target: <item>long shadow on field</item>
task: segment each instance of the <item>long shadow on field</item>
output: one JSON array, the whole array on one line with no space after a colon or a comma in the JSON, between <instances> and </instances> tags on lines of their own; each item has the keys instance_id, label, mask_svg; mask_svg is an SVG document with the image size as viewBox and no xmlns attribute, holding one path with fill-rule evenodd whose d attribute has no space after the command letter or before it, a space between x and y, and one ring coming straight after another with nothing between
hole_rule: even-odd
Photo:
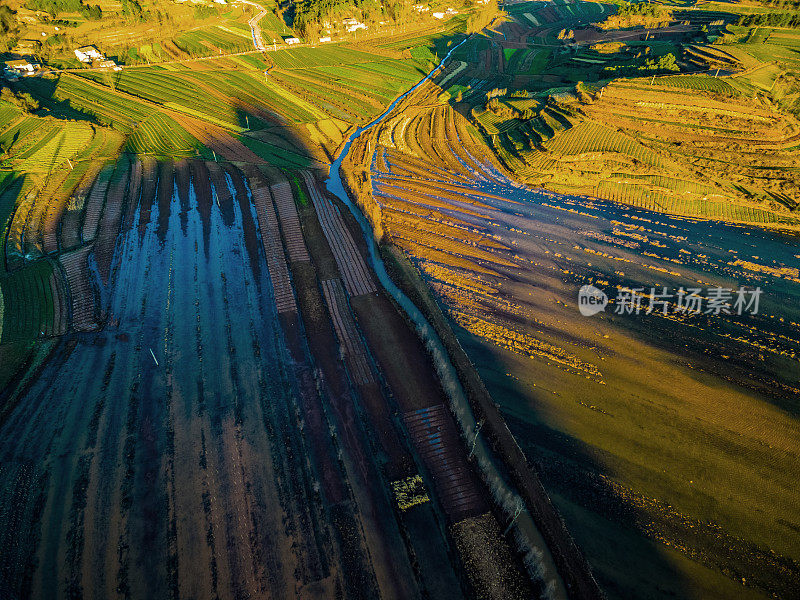
<instances>
[{"instance_id":1,"label":"long shadow on field","mask_svg":"<svg viewBox=\"0 0 800 600\"><path fill-rule=\"evenodd\" d=\"M230 131L195 119L190 125L219 161L156 160L153 156L123 156L106 193L85 202L71 229L91 252L75 277L58 268L68 287L78 282L63 305L67 315L86 309L99 320L99 331L67 333L43 366L30 359L30 347L0 346L0 373L11 365L18 375L0 394L0 435L0 573L21 598L148 598L182 594L193 597L245 597L269 585L278 597L291 597L294 586L318 588L308 597L336 597L327 562L333 543L323 527L324 511L305 454L302 423L297 423L295 368L285 354L263 239L268 236L256 207L251 172L261 172L265 181L278 181L281 170L312 167L315 149L285 126L280 131L280 146L268 137L249 143ZM30 325L25 342L33 344L41 329L22 310L50 288L38 281L17 287L13 305L5 301L2 318ZM95 123L98 119L55 98L57 80L32 79L22 82L52 115ZM334 518L339 532L355 531L350 507L345 503ZM9 187L0 208L4 223L17 203L18 186ZM353 546L346 553L352 565L366 556ZM350 598L368 597L371 587L365 586ZM295 555L299 572L285 571ZM237 110L239 121L248 122L246 114ZM312 372L306 386L315 390ZM261 185L261 198L272 193ZM192 566L198 577L186 577Z\"/></svg>"},{"instance_id":2,"label":"long shadow on field","mask_svg":"<svg viewBox=\"0 0 800 600\"><path fill-rule=\"evenodd\" d=\"M535 465L545 487L567 523L568 529L588 558L601 585L611 598L650 597L657 589L659 597L694 598L703 593L676 568L675 558L665 552L662 542L677 549L685 558L731 579L731 590L745 580L751 591L741 587L742 598L756 590L779 597L794 597L798 592L799 565L791 558L732 535L719 525L687 518L667 504L650 500L614 482L614 475L603 462L596 449L552 426L552 418L537 411L537 404L552 405L551 389L524 387L507 373L517 367L504 363L505 352L490 346L454 325L463 344L525 453ZM586 405L592 404L592 398L586 397Z\"/></svg>"},{"instance_id":3,"label":"long shadow on field","mask_svg":"<svg viewBox=\"0 0 800 600\"><path fill-rule=\"evenodd\" d=\"M618 493L603 476L606 470L595 458L584 442L547 426L544 415L537 413L535 395L507 375L509 369L501 359L501 355L483 341L451 322L453 328L492 396L502 411L510 429L526 455L533 464L544 486L566 523L568 530L588 560L599 584L610 598L644 597L644 593L652 591L654 581L670 591L664 596L686 598L688 590L684 577L672 565L656 544L642 536L641 524L646 521L636 508Z\"/></svg>"},{"instance_id":4,"label":"long shadow on field","mask_svg":"<svg viewBox=\"0 0 800 600\"><path fill-rule=\"evenodd\" d=\"M15 86L31 94L39 101L40 107L39 113L49 115L59 119L84 121L98 125L103 124L93 115L81 110L77 107L72 105L69 100L59 100L55 96L60 79L56 78L29 77L16 82Z\"/></svg>"},{"instance_id":5,"label":"long shadow on field","mask_svg":"<svg viewBox=\"0 0 800 600\"><path fill-rule=\"evenodd\" d=\"M263 423L269 418L281 441L297 435L289 426L289 383L282 387L280 337L266 269L253 266L264 261L248 195L244 193L239 172L215 163L158 162L144 156L118 162L128 184L111 187L100 212L98 240L110 235L117 242L108 285L104 285L93 265L112 258L101 254L89 260L85 275L101 293L94 300L108 320L100 331L64 335L51 359L17 390L21 396L0 422L0 574L21 598L82 597L86 598L167 597L167 590L190 589L196 597L214 596L200 592L223 587L236 592L221 597L242 597L241 590L267 578L248 566L250 544L257 544L259 560L273 579L280 578L281 551L266 538L280 527L264 523L280 513L278 504L254 510L253 537L249 537L243 504L277 502L271 481L258 467L248 471L246 485L242 473L251 456L268 456ZM181 551L183 569L196 563L203 581L178 581L177 519L192 519L186 538L190 551ZM4 306L9 320L20 313L17 303ZM23 300L38 292L33 286L20 289ZM0 348L4 363L9 345ZM231 512L215 503L227 502Z\"/></svg>"}]
</instances>

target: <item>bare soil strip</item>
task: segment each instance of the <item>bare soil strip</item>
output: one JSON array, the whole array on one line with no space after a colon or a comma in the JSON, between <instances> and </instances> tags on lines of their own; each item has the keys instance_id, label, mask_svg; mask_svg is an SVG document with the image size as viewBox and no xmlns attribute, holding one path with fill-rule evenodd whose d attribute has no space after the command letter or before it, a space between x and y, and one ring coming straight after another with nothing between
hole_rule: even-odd
<instances>
[{"instance_id":1,"label":"bare soil strip","mask_svg":"<svg viewBox=\"0 0 800 600\"><path fill-rule=\"evenodd\" d=\"M95 300L89 277L88 257L92 250L91 246L86 246L78 250L60 255L59 260L64 270L68 284L71 301L71 319L72 327L78 331L92 331L98 329Z\"/></svg>"},{"instance_id":2,"label":"bare soil strip","mask_svg":"<svg viewBox=\"0 0 800 600\"><path fill-rule=\"evenodd\" d=\"M376 286L363 259L359 254L352 236L345 226L340 214L331 202L320 193L317 182L310 173L304 171L303 176L310 193L321 225L335 258L348 293L353 297L358 296L376 291Z\"/></svg>"}]
</instances>

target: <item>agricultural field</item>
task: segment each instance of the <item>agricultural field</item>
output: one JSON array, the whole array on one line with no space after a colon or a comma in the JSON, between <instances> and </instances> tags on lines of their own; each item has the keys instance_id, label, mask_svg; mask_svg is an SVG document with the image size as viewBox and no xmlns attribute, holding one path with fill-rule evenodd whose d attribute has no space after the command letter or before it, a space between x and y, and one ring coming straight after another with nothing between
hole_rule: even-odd
<instances>
[{"instance_id":1,"label":"agricultural field","mask_svg":"<svg viewBox=\"0 0 800 600\"><path fill-rule=\"evenodd\" d=\"M12 342L41 327L45 336L73 332L70 352L43 365L30 385L14 387L4 407L0 448L4 457L0 493L14 509L3 511L4 531L25 531L31 543L22 546L13 535L2 537L3 575L20 597L44 597L53 592L100 598L157 597L172 589L178 595L231 597L266 590L272 595L359 598L410 598L433 592L440 598L462 598L461 585L529 593L545 584L529 574L491 510L491 493L470 462L422 344L376 284L355 229L308 170L290 184L274 166L194 160L174 162L127 156L99 171L79 204L79 249L59 251L57 261L41 260L0 280L4 301L3 342ZM462 581L462 565L479 564L486 535L506 566L501 574L477 567ZM459 465L457 476L431 451L431 435L440 430L436 447ZM37 312L16 300L42 293L49 311ZM416 496L409 502L397 495L400 481L413 481ZM404 422L402 430L388 412L389 393ZM64 469L49 470L51 453L57 453ZM419 415L435 414L437 430ZM475 522L476 532L450 526ZM54 436L47 448L35 442L43 436ZM66 372L72 377L69 387L57 383ZM64 411L39 411L57 402ZM297 204L292 192L301 190L305 201ZM9 434L17 426L28 432L20 437ZM415 556L426 556L424 564L412 565ZM61 227L71 229L69 211Z\"/></svg>"},{"instance_id":2,"label":"agricultural field","mask_svg":"<svg viewBox=\"0 0 800 600\"><path fill-rule=\"evenodd\" d=\"M227 130L258 155L270 162L281 153L280 146L267 142L269 128L301 125L287 139L298 138L289 156L280 162L280 166L307 166L309 153L317 160L333 154L349 124L362 124L380 113L383 108L422 77L426 64L414 58L388 57L385 51L356 50L345 44L275 51L263 56L248 55L157 66L127 68L117 74L94 71L64 74L55 79L27 80L21 85L53 113L69 118L86 117L129 134L127 149L140 153L166 157L209 155L203 149L204 141L187 122L195 120Z\"/></svg>"},{"instance_id":3,"label":"agricultural field","mask_svg":"<svg viewBox=\"0 0 800 600\"><path fill-rule=\"evenodd\" d=\"M334 46L300 51L295 57L246 55L127 68L117 73L83 70L21 80L13 89L37 100L31 115L4 105L2 200L4 261L0 284L0 345L4 358L0 382L0 496L7 509L0 512L0 588L22 598L269 597L461 599L475 590L490 590L498 597L529 596L562 586L559 575L518 529L510 484L498 480L492 452L481 448L478 464L463 439L471 426L451 410L445 387L421 340L376 281L359 228L342 204L324 191L319 178L349 129L372 118L422 77L427 65L408 53ZM163 58L161 41L137 47L146 60ZM485 544L504 562L501 572L486 565ZM219 44L196 29L189 43Z\"/></svg>"},{"instance_id":4,"label":"agricultural field","mask_svg":"<svg viewBox=\"0 0 800 600\"><path fill-rule=\"evenodd\" d=\"M654 85L662 86L670 88L676 88L710 93L716 96L733 96L737 95L735 85L729 82L724 78L711 77L707 75L675 75L677 76L660 77L653 81Z\"/></svg>"},{"instance_id":5,"label":"agricultural field","mask_svg":"<svg viewBox=\"0 0 800 600\"><path fill-rule=\"evenodd\" d=\"M85 68L76 58L72 51L75 47L88 44L96 45L99 50L119 64L131 65L187 59L214 55L250 51L254 49L248 20L256 14L256 8L244 4L180 3L163 0L127 0L123 2L99 2L100 15L83 15L68 9L76 6L67 2L58 3L39 0L38 5L52 11L53 15L26 9L38 2L10 0L9 5L23 17L19 34L21 40L34 39L41 44L41 52L52 66L63 68ZM264 2L268 12L261 22L265 37L271 39L277 35L292 35L292 29L275 14L275 2Z\"/></svg>"},{"instance_id":6,"label":"agricultural field","mask_svg":"<svg viewBox=\"0 0 800 600\"><path fill-rule=\"evenodd\" d=\"M73 166L87 160L113 158L118 149L107 139L115 137L111 131L80 122L67 123L54 119L41 118L15 110L6 104L6 109L0 132L0 146L3 150L0 167L4 171L33 178L40 185L51 172L58 170L70 160ZM120 141L118 136L116 140L117 146Z\"/></svg>"},{"instance_id":7,"label":"agricultural field","mask_svg":"<svg viewBox=\"0 0 800 600\"><path fill-rule=\"evenodd\" d=\"M393 119L370 139L377 148L369 189L359 191L363 208L380 225L383 236L410 258L442 307L456 335L501 407L524 450L535 460L543 482L586 555L603 590L612 598L657 596L762 598L794 594L796 574L778 575L785 569L797 569L797 548L788 543L782 523L796 523L798 514L775 514L774 494L792 493L785 486L800 465L774 443L796 444L794 417L781 414L799 387L795 369L800 341L778 320L783 294L798 294L796 269L792 269L792 247L754 228L744 237L736 227L726 227L724 243L705 242L710 228L706 222L662 216L655 189L697 196L712 193L696 181L644 174L627 182L642 188L642 200L616 196L617 190L599 190L621 204L526 190L507 178L505 165L481 143L481 134L449 107L421 110L411 102L403 107L415 117L407 124ZM730 284L731 279L770 287L774 301L756 323L662 319L643 323L610 316L594 321L590 330L574 308L574 292L588 280L605 287L701 281ZM596 154L625 151L633 160L632 140L585 121L544 142L551 152ZM770 269L746 272L732 265L765 261L749 258L754 237L768 247ZM771 211L733 214L733 205L720 203L727 211L717 219L771 223ZM740 359L731 364L725 346L735 338ZM787 394L779 401L768 383L775 376ZM774 439L772 458L759 458L763 442ZM785 342L766 351L766 339L777 335ZM731 414L761 415L753 431L750 418L731 418ZM756 525L749 515L762 511L770 517ZM644 153L636 162L657 162L659 155ZM633 571L619 571L618 564L636 562ZM701 369L709 375L698 381L693 373ZM759 352L769 352L768 366L762 363ZM738 445L736 453L727 452L729 442ZM644 374L659 372L659 383ZM765 334L769 322L779 329ZM783 317L796 324L796 313Z\"/></svg>"},{"instance_id":8,"label":"agricultural field","mask_svg":"<svg viewBox=\"0 0 800 600\"><path fill-rule=\"evenodd\" d=\"M252 49L252 39L249 29L243 30L236 28L215 25L208 27L198 28L188 32L182 33L175 37L174 44L188 55L193 57L217 54L224 54L248 51Z\"/></svg>"},{"instance_id":9,"label":"agricultural field","mask_svg":"<svg viewBox=\"0 0 800 600\"><path fill-rule=\"evenodd\" d=\"M791 542L798 519L788 483L800 470L795 457L798 381L796 233L799 227L797 75L792 52L771 51L773 37L793 49L796 30L743 31L751 40L729 38L737 18L713 13L692 15L688 29L670 25L650 32L596 32L558 6L523 2L508 8L514 19L463 44L450 58L467 66L447 68L354 145L347 168L355 174L369 161L369 179L353 175L349 185L387 253L402 254L405 290L432 311L441 308L440 336L454 335L483 380L586 557L601 588L609 598L793 597L798 591L798 548ZM614 314L614 291L653 286L761 286L772 297L763 313L751 319ZM611 292L607 312L589 322L575 308L577 289L589 283ZM522 65L528 55L544 49L548 55L533 79ZM704 24L719 43L707 46L695 35ZM676 70L658 70L669 53L676 57Z\"/></svg>"},{"instance_id":10,"label":"agricultural field","mask_svg":"<svg viewBox=\"0 0 800 600\"><path fill-rule=\"evenodd\" d=\"M263 2L263 51L254 50L256 5L103 0L42 16L12 0L20 26L1 9L3 42L31 45L48 70L1 85L0 134L0 596L22 599L281 598L364 600L731 598L754 600L800 597L800 514L797 501L800 296L797 243L800 221L800 35L778 6L721 3L607 4L577 0L456 5L448 18L402 6ZM714 291L759 290L755 309L691 312L669 288L711 307ZM123 67L119 71L79 65L70 50L90 42ZM607 293L608 304L590 318L577 309L578 289L588 284ZM368 29L342 37L347 17L369 22ZM670 300L653 309L660 289ZM625 310L626 293L641 304Z\"/></svg>"},{"instance_id":11,"label":"agricultural field","mask_svg":"<svg viewBox=\"0 0 800 600\"><path fill-rule=\"evenodd\" d=\"M800 88L791 63L779 60L765 63L743 43L735 43L736 26L721 18L721 45L678 44L679 37L666 27L662 40L656 32L646 40L621 41L610 29L607 42L577 22L572 35L546 42L550 58L535 80L522 74L526 53L543 51L537 48L526 50L516 41L538 31L523 14L524 3L510 11L515 19L504 24L501 37L477 38L460 47L456 56L470 65L446 81L445 88L461 90L461 110L470 110L473 124L477 126L507 172L531 185L561 192L601 197L650 209L689 216L781 226L796 227L800 222L795 209L799 206L795 137L800 131L800 122L793 112L800 101ZM663 56L683 56L693 71L704 60L707 73L665 74L657 70ZM796 40L795 30L776 30L779 40ZM673 177L654 187L649 181L668 170ZM697 190L686 188L687 180L701 184ZM652 68L653 76L643 77L637 74ZM617 72L629 74L624 78L608 79ZM696 22L718 23L698 16ZM610 72L609 65L624 65ZM776 105L787 109L777 114ZM520 102L519 97L538 99Z\"/></svg>"},{"instance_id":12,"label":"agricultural field","mask_svg":"<svg viewBox=\"0 0 800 600\"><path fill-rule=\"evenodd\" d=\"M86 72L77 77L71 74L46 82L25 82L26 87L39 97L68 102L69 108L89 113L105 124L129 130L149 111L140 104L157 104L169 111L177 111L240 133L281 118L290 123L305 123L333 119L360 123L379 113L380 109L421 78L425 65L416 60L392 59L383 55L352 49L344 44L273 52L266 58L247 56L216 59L212 61L179 63L161 66L128 68L119 73ZM186 144L178 135L176 149ZM380 78L380 85L375 85L375 77Z\"/></svg>"}]
</instances>

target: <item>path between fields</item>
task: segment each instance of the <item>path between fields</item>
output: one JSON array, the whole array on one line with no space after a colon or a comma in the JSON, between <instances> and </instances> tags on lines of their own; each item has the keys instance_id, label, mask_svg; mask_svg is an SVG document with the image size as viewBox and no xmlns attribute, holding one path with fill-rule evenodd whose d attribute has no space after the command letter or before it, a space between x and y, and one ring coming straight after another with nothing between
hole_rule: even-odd
<instances>
[{"instance_id":1,"label":"path between fields","mask_svg":"<svg viewBox=\"0 0 800 600\"><path fill-rule=\"evenodd\" d=\"M264 46L262 37L261 41L262 49L259 50L254 40L254 50L219 54L211 54L207 56L193 57L154 62L143 64L119 65L125 69L138 68L145 68L175 64L181 64L201 61L216 60L260 53L284 50L290 48L295 49L301 47L316 47L320 45L316 43L297 43L291 46L284 43L268 46ZM376 29L371 33L357 39L334 38L331 43L325 43L321 45L353 43L362 43L374 38L386 38L386 30ZM108 71L108 67L80 67L60 69L49 66L48 71L55 74L91 71ZM422 34L429 30L425 27L418 27L410 30L403 29L410 37L414 32ZM447 31L446 25L450 21L445 21L442 28L437 31ZM262 6L248 1L247 3L260 8ZM262 19L264 15L253 18ZM258 31L261 36L260 25Z\"/></svg>"},{"instance_id":2,"label":"path between fields","mask_svg":"<svg viewBox=\"0 0 800 600\"><path fill-rule=\"evenodd\" d=\"M260 20L266 16L269 11L262 6L250 0L237 0L242 3L253 6L261 11L248 21L250 27L254 45L256 51L262 52L266 50L259 24Z\"/></svg>"}]
</instances>

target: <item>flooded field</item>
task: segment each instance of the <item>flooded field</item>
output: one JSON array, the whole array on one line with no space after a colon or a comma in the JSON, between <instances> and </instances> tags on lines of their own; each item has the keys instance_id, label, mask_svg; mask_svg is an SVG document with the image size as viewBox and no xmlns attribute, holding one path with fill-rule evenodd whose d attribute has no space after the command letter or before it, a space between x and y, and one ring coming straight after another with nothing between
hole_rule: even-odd
<instances>
[{"instance_id":1,"label":"flooded field","mask_svg":"<svg viewBox=\"0 0 800 600\"><path fill-rule=\"evenodd\" d=\"M98 235L76 251L62 254L57 282L67 292L55 310L65 331L41 364L6 390L0 441L0 587L21 598L424 598L462 598L473 586L525 594L545 585L525 568L493 507L490 492L471 462L423 344L377 284L365 258L366 250L347 211L324 193L314 173L303 172L300 202L286 176L267 166L196 161L162 162L135 158L120 162L105 203L86 206ZM503 560L500 569L481 562L488 549Z\"/></svg>"}]
</instances>

